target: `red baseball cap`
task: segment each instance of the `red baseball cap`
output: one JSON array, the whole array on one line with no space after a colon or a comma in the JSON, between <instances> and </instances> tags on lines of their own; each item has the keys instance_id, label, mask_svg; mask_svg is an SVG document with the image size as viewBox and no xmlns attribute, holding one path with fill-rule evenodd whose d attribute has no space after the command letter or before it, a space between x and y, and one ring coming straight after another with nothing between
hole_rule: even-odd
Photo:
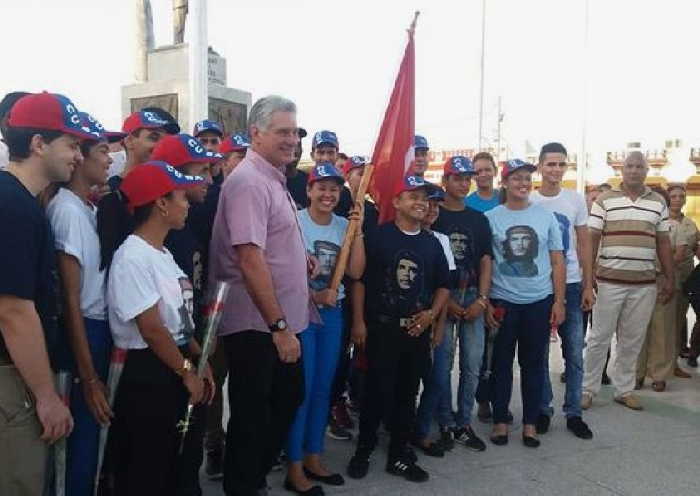
<instances>
[{"instance_id":1,"label":"red baseball cap","mask_svg":"<svg viewBox=\"0 0 700 496\"><path fill-rule=\"evenodd\" d=\"M126 133L130 134L140 129L154 129L161 128L165 130L169 123L154 112L148 111L140 111L133 113L126 118L123 124L122 131Z\"/></svg>"},{"instance_id":2,"label":"red baseball cap","mask_svg":"<svg viewBox=\"0 0 700 496\"><path fill-rule=\"evenodd\" d=\"M343 164L342 169L344 175L347 176L352 169L363 167L366 165L366 158L359 156L352 156Z\"/></svg>"},{"instance_id":3,"label":"red baseball cap","mask_svg":"<svg viewBox=\"0 0 700 496\"><path fill-rule=\"evenodd\" d=\"M44 92L35 94L29 94L19 99L11 108L8 121L8 128L29 128L58 131L75 136L81 139L94 139L94 135L82 127L79 111L69 99L62 95Z\"/></svg>"},{"instance_id":4,"label":"red baseball cap","mask_svg":"<svg viewBox=\"0 0 700 496\"><path fill-rule=\"evenodd\" d=\"M421 188L426 190L430 187L430 183L426 182L422 177L416 176L405 176L397 188L394 195L395 197L406 191L413 191Z\"/></svg>"},{"instance_id":5,"label":"red baseball cap","mask_svg":"<svg viewBox=\"0 0 700 496\"><path fill-rule=\"evenodd\" d=\"M220 153L211 152L206 150L200 141L191 135L182 134L164 136L158 143L151 154L151 160L159 161L163 161L175 167L179 167L191 163L215 163L224 158Z\"/></svg>"},{"instance_id":6,"label":"red baseball cap","mask_svg":"<svg viewBox=\"0 0 700 496\"><path fill-rule=\"evenodd\" d=\"M228 137L224 139L219 148L219 153L223 154L228 153L235 151L245 151L251 146L249 138L247 134L243 133L238 133Z\"/></svg>"},{"instance_id":7,"label":"red baseball cap","mask_svg":"<svg viewBox=\"0 0 700 496\"><path fill-rule=\"evenodd\" d=\"M134 208L148 204L165 195L177 189L186 189L201 184L206 180L199 176L184 175L172 166L162 161L149 161L134 168L122 181L120 189L127 197L129 210L133 212Z\"/></svg>"}]
</instances>

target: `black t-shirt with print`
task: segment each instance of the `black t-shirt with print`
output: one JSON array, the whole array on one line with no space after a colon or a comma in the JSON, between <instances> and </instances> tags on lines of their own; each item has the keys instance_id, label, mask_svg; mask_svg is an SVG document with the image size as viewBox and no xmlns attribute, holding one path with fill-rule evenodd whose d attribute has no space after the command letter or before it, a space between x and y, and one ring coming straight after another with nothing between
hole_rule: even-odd
<instances>
[{"instance_id":1,"label":"black t-shirt with print","mask_svg":"<svg viewBox=\"0 0 700 496\"><path fill-rule=\"evenodd\" d=\"M435 237L424 230L414 235L406 234L399 229L393 221L378 227L375 232L365 239L367 264L363 280L366 286L366 310L369 320L372 316L383 315L395 318L408 317L420 311L431 307L435 291L440 288L449 288L449 273L447 261L440 243Z\"/></svg>"},{"instance_id":2,"label":"black t-shirt with print","mask_svg":"<svg viewBox=\"0 0 700 496\"><path fill-rule=\"evenodd\" d=\"M287 177L286 181L287 187L295 203L298 210L301 210L307 207L309 202L306 191L308 179L308 174L302 170L298 169L293 177Z\"/></svg>"},{"instance_id":3,"label":"black t-shirt with print","mask_svg":"<svg viewBox=\"0 0 700 496\"><path fill-rule=\"evenodd\" d=\"M15 176L5 171L0 171L0 261L0 294L33 301L42 325L52 368L58 370L61 342L57 322L57 277L54 241L49 222L37 200L20 182ZM3 337L0 333L0 357L6 361L9 356Z\"/></svg>"},{"instance_id":4,"label":"black t-shirt with print","mask_svg":"<svg viewBox=\"0 0 700 496\"><path fill-rule=\"evenodd\" d=\"M491 232L487 218L484 214L468 207L460 211L453 211L440 207L438 218L431 228L448 236L457 268L456 277L452 284L453 288L471 288L478 287L478 280L480 269L480 260L485 254L493 258Z\"/></svg>"}]
</instances>

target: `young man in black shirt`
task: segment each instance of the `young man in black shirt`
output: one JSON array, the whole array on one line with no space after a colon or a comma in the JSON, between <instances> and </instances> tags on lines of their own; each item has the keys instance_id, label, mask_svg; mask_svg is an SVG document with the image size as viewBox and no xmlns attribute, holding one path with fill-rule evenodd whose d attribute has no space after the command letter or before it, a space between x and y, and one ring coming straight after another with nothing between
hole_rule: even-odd
<instances>
[{"instance_id":1,"label":"young man in black shirt","mask_svg":"<svg viewBox=\"0 0 700 496\"><path fill-rule=\"evenodd\" d=\"M409 450L407 445L415 418L415 405L420 379L430 364L430 328L449 297L449 270L444 252L437 238L420 228L428 209L427 186L421 177L407 176L392 201L396 211L396 220L382 225L367 241L367 267L363 279L366 326L357 325L353 326L353 343L360 348L366 347L368 366L365 396L361 410L359 439L357 449L348 466L348 475L353 478L364 478L369 468L369 458L377 443L377 430L383 418L389 418L391 436L386 471L414 482L425 482L430 476L416 464L415 454Z\"/></svg>"},{"instance_id":2,"label":"young man in black shirt","mask_svg":"<svg viewBox=\"0 0 700 496\"><path fill-rule=\"evenodd\" d=\"M444 167L442 180L446 195L433 229L448 236L457 269L452 284L451 298L447 305L447 314L442 341L434 351L433 371L422 396L416 431L416 436L422 439L428 436L432 419L436 416L440 427L443 449L452 448L451 438L473 451L484 451L486 447L484 442L476 435L471 426L471 418L484 348L484 311L487 305L490 290L492 257L491 232L488 221L484 215L464 205L464 199L469 192L471 180L475 172L471 162L467 157L456 156L447 160ZM452 410L451 371L458 339L459 343L459 367L460 373L456 417Z\"/></svg>"},{"instance_id":3,"label":"young man in black shirt","mask_svg":"<svg viewBox=\"0 0 700 496\"><path fill-rule=\"evenodd\" d=\"M11 109L4 137L8 147L10 162L6 169L0 172L0 255L0 386L0 404L4 414L0 418L0 466L0 494L27 495L42 494L44 483L48 445L71 433L73 422L70 413L56 392L52 368L56 371L56 354L61 344L57 329L54 241L48 221L35 197L51 183L68 181L72 171L82 158L79 141L93 137L81 127L78 111L70 100L61 95L42 93L24 96Z\"/></svg>"},{"instance_id":4,"label":"young man in black shirt","mask_svg":"<svg viewBox=\"0 0 700 496\"><path fill-rule=\"evenodd\" d=\"M429 145L427 140L424 136L416 135L414 137L414 146L415 160L414 173L416 176L423 177L429 165L429 157L428 159Z\"/></svg>"}]
</instances>

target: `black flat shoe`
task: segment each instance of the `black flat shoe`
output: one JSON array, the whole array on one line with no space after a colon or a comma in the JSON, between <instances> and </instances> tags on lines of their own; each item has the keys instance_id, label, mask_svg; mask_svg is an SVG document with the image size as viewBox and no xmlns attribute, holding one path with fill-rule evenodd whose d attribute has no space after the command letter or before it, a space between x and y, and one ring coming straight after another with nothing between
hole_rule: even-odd
<instances>
[{"instance_id":1,"label":"black flat shoe","mask_svg":"<svg viewBox=\"0 0 700 496\"><path fill-rule=\"evenodd\" d=\"M440 458L444 457L445 451L439 442L430 442L427 446L423 445L420 440L414 439L411 443L412 445L422 451L426 455L432 457L436 457Z\"/></svg>"},{"instance_id":2,"label":"black flat shoe","mask_svg":"<svg viewBox=\"0 0 700 496\"><path fill-rule=\"evenodd\" d=\"M494 444L499 446L503 446L507 444L509 439L507 434L503 434L505 435L493 435L490 437L490 441Z\"/></svg>"},{"instance_id":3,"label":"black flat shoe","mask_svg":"<svg viewBox=\"0 0 700 496\"><path fill-rule=\"evenodd\" d=\"M540 446L540 442L537 438L530 436L522 435L522 439L524 446L531 448L536 448Z\"/></svg>"},{"instance_id":4,"label":"black flat shoe","mask_svg":"<svg viewBox=\"0 0 700 496\"><path fill-rule=\"evenodd\" d=\"M313 486L306 491L302 491L298 489L293 485L289 479L285 479L284 484L284 489L290 492L293 492L299 495L308 496L325 496L322 486Z\"/></svg>"},{"instance_id":5,"label":"black flat shoe","mask_svg":"<svg viewBox=\"0 0 700 496\"><path fill-rule=\"evenodd\" d=\"M307 478L313 480L320 482L327 485L334 486L341 486L345 484L345 481L341 474L336 473L326 476L322 476L314 473L305 467L304 468L304 472Z\"/></svg>"}]
</instances>

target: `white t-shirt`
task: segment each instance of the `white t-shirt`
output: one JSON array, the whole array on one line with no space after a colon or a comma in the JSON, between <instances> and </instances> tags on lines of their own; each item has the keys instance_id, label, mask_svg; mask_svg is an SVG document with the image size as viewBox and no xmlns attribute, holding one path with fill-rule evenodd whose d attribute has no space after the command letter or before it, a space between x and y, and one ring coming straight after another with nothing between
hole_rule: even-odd
<instances>
[{"instance_id":1,"label":"white t-shirt","mask_svg":"<svg viewBox=\"0 0 700 496\"><path fill-rule=\"evenodd\" d=\"M448 236L442 233L434 231L430 232L438 239L441 244L446 258L448 263L448 267L450 271L456 270L456 266L450 243Z\"/></svg>"},{"instance_id":2,"label":"white t-shirt","mask_svg":"<svg viewBox=\"0 0 700 496\"><path fill-rule=\"evenodd\" d=\"M137 235L130 235L115 253L109 275L107 294L110 326L115 346L125 349L143 349L148 347L138 329L135 318L156 304L163 324L168 330L179 347L186 344L194 333L194 324L192 319L193 301L193 292L191 284L184 272L180 269L167 249L158 250Z\"/></svg>"},{"instance_id":3,"label":"white t-shirt","mask_svg":"<svg viewBox=\"0 0 700 496\"><path fill-rule=\"evenodd\" d=\"M577 240L575 226L586 226L588 219L588 211L586 202L582 194L572 190L562 189L557 196L544 196L537 191L530 194L531 203L539 204L554 213L560 227L566 259L567 275L566 283L576 283L582 280L577 251Z\"/></svg>"},{"instance_id":4,"label":"white t-shirt","mask_svg":"<svg viewBox=\"0 0 700 496\"><path fill-rule=\"evenodd\" d=\"M108 173L108 177L111 177L120 175L124 169L126 164L126 154L124 150L120 150L109 154L112 159L112 163L109 168Z\"/></svg>"},{"instance_id":5,"label":"white t-shirt","mask_svg":"<svg viewBox=\"0 0 700 496\"><path fill-rule=\"evenodd\" d=\"M96 228L96 207L88 205L74 193L66 188L59 188L58 192L50 202L47 208L47 215L53 231L56 250L76 258L81 267L80 300L80 308L84 317L103 321L107 319L106 312L105 287L105 272L100 270L100 244Z\"/></svg>"}]
</instances>

